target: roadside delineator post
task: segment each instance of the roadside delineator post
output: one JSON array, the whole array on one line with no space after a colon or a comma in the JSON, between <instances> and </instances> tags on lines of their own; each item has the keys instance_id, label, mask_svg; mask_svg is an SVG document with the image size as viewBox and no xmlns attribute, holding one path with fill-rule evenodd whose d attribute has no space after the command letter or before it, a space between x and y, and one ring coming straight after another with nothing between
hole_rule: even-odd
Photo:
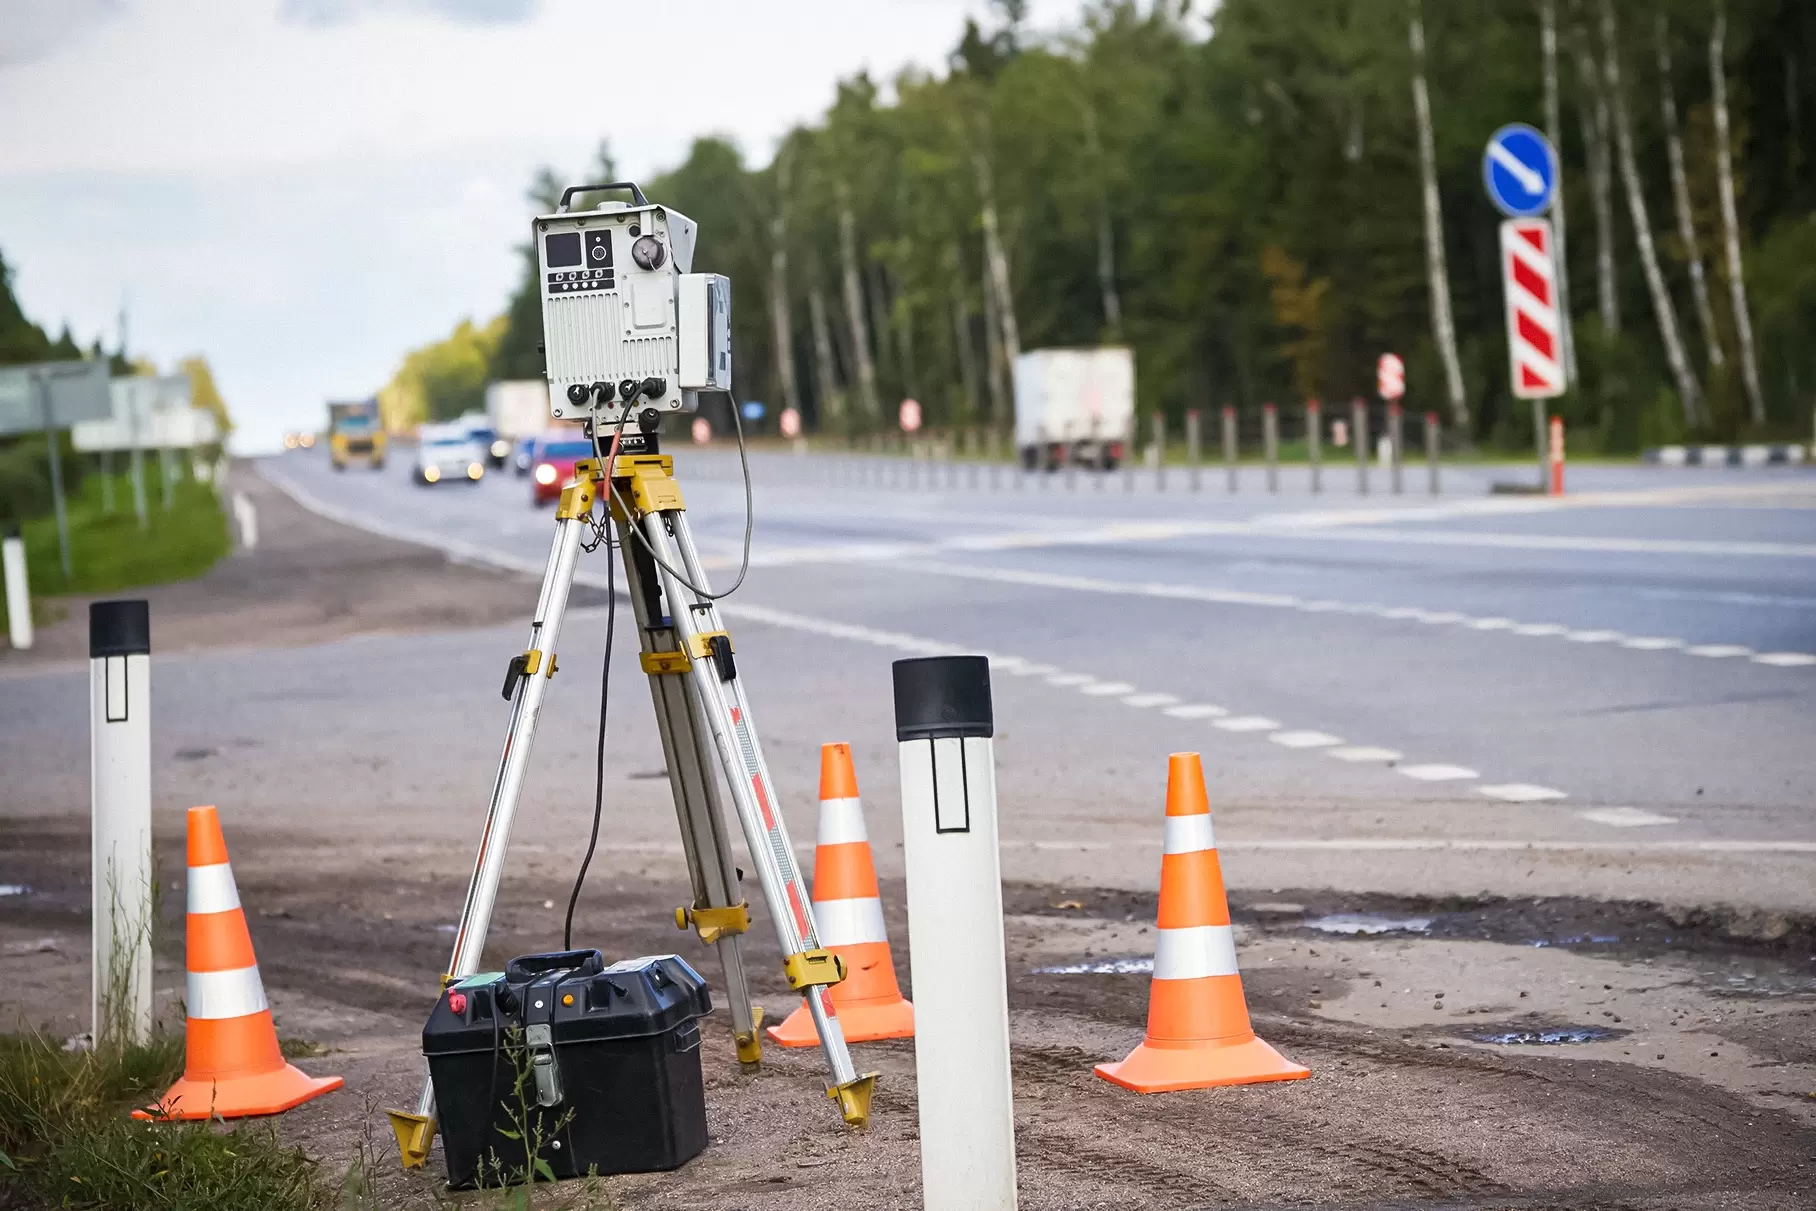
<instances>
[{"instance_id":1,"label":"roadside delineator post","mask_svg":"<svg viewBox=\"0 0 1816 1211\"><path fill-rule=\"evenodd\" d=\"M284 1060L260 976L218 817L213 805L189 808L187 841L186 1054L184 1074L151 1110L134 1110L133 1118L209 1119L275 1114L342 1086L342 1077L312 1078Z\"/></svg>"},{"instance_id":2,"label":"roadside delineator post","mask_svg":"<svg viewBox=\"0 0 1816 1211\"><path fill-rule=\"evenodd\" d=\"M901 785L911 973L916 999L915 1045L923 1201L925 1211L1012 1211L1017 1201L1004 939L989 667L985 656L946 656L897 660L892 670Z\"/></svg>"},{"instance_id":3,"label":"roadside delineator post","mask_svg":"<svg viewBox=\"0 0 1816 1211\"><path fill-rule=\"evenodd\" d=\"M1191 490L1195 492L1201 488L1201 436L1202 416L1198 408L1186 411L1184 423L1185 429L1186 454L1189 467L1189 485Z\"/></svg>"},{"instance_id":4,"label":"roadside delineator post","mask_svg":"<svg viewBox=\"0 0 1816 1211\"><path fill-rule=\"evenodd\" d=\"M1321 402L1315 399L1307 401L1305 407L1305 424L1311 488L1313 494L1321 494Z\"/></svg>"},{"instance_id":5,"label":"roadside delineator post","mask_svg":"<svg viewBox=\"0 0 1816 1211\"><path fill-rule=\"evenodd\" d=\"M1232 406L1226 404L1221 411L1221 419L1223 458L1226 468L1228 492L1235 493L1238 487L1238 441L1236 409Z\"/></svg>"},{"instance_id":6,"label":"roadside delineator post","mask_svg":"<svg viewBox=\"0 0 1816 1211\"><path fill-rule=\"evenodd\" d=\"M1429 474L1429 493L1434 496L1440 495L1440 423L1438 415L1435 411L1426 411L1424 415L1424 442Z\"/></svg>"},{"instance_id":7,"label":"roadside delineator post","mask_svg":"<svg viewBox=\"0 0 1816 1211\"><path fill-rule=\"evenodd\" d=\"M16 650L29 650L36 640L32 616L28 572L23 541L19 528L15 523L0 540L0 566L3 570L5 597L8 614L9 643Z\"/></svg>"},{"instance_id":8,"label":"roadside delineator post","mask_svg":"<svg viewBox=\"0 0 1816 1211\"><path fill-rule=\"evenodd\" d=\"M1164 413L1156 411L1151 418L1152 448L1154 455L1155 487L1157 492L1165 490L1166 428L1166 419Z\"/></svg>"},{"instance_id":9,"label":"roadside delineator post","mask_svg":"<svg viewBox=\"0 0 1816 1211\"><path fill-rule=\"evenodd\" d=\"M92 856L92 964L91 1019L95 1044L135 1044L147 1041L152 1029L152 932L155 920L151 847L149 609L145 600L98 601L90 604L90 675Z\"/></svg>"},{"instance_id":10,"label":"roadside delineator post","mask_svg":"<svg viewBox=\"0 0 1816 1211\"><path fill-rule=\"evenodd\" d=\"M1369 493L1368 461L1370 456L1368 437L1368 416L1366 403L1360 396L1352 399L1352 428L1351 439L1356 453L1358 474L1358 493L1365 496Z\"/></svg>"},{"instance_id":11,"label":"roadside delineator post","mask_svg":"<svg viewBox=\"0 0 1816 1211\"><path fill-rule=\"evenodd\" d=\"M842 958L848 975L829 991L846 1039L850 1043L913 1036L914 1007L901 995L885 927L880 895L849 744L823 744L820 789L820 814L813 875L812 904L821 944ZM771 1038L784 1047L817 1047L820 1038L804 1003L783 1022L767 1030Z\"/></svg>"},{"instance_id":12,"label":"roadside delineator post","mask_svg":"<svg viewBox=\"0 0 1816 1211\"><path fill-rule=\"evenodd\" d=\"M1146 1038L1125 1060L1095 1066L1098 1076L1141 1094L1309 1077L1309 1069L1287 1060L1253 1033L1239 974L1225 890L1217 853L1200 757L1197 753L1175 753L1169 759L1164 852L1161 871L1156 945Z\"/></svg>"},{"instance_id":13,"label":"roadside delineator post","mask_svg":"<svg viewBox=\"0 0 1816 1211\"><path fill-rule=\"evenodd\" d=\"M1401 406L1396 400L1388 404L1388 428L1390 468L1390 485L1392 494L1399 495L1403 492L1402 466L1404 461L1403 414Z\"/></svg>"},{"instance_id":14,"label":"roadside delineator post","mask_svg":"<svg viewBox=\"0 0 1816 1211\"><path fill-rule=\"evenodd\" d=\"M1564 495L1565 449L1564 421L1560 416L1551 416L1549 423L1549 437L1548 448L1550 473L1549 494L1555 496Z\"/></svg>"},{"instance_id":15,"label":"roadside delineator post","mask_svg":"<svg viewBox=\"0 0 1816 1211\"><path fill-rule=\"evenodd\" d=\"M1279 489L1278 469L1278 413L1275 405L1270 402L1263 405L1264 447L1267 489L1271 494L1277 494Z\"/></svg>"}]
</instances>

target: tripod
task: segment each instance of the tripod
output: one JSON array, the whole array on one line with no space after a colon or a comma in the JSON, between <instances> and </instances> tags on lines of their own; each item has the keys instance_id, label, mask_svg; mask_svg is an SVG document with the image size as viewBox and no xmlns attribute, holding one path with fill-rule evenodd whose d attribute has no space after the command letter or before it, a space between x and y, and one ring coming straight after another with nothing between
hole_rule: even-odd
<instances>
[{"instance_id":1,"label":"tripod","mask_svg":"<svg viewBox=\"0 0 1816 1211\"><path fill-rule=\"evenodd\" d=\"M848 1124L865 1125L876 1074L857 1074L827 990L845 977L843 961L822 946L737 670L731 636L724 630L689 530L671 456L658 453L654 434L621 433L609 456L580 462L556 509L557 535L544 573L527 648L510 662L503 694L514 702L511 721L443 987L475 973L481 960L512 826L548 680L556 671L555 652L584 535L593 529L592 511L603 493L617 535L642 646L641 666L648 676L692 887L692 905L676 910L676 923L715 947L723 964L739 1061L759 1063L761 1011L751 1005L742 939L750 924L711 762L717 760L781 944L785 978L809 1008L831 1076L828 1092ZM413 1111L388 1111L406 1168L425 1165L434 1133L435 1100L427 1079Z\"/></svg>"}]
</instances>

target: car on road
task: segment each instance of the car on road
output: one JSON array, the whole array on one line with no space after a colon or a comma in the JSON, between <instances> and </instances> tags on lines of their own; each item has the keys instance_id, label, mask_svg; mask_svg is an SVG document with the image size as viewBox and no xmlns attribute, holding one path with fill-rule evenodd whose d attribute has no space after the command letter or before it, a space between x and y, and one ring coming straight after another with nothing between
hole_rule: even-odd
<instances>
[{"instance_id":1,"label":"car on road","mask_svg":"<svg viewBox=\"0 0 1816 1211\"><path fill-rule=\"evenodd\" d=\"M502 468L511 452L512 443L496 431L492 423L484 413L475 412L464 415L456 423L465 427L470 438L481 451L484 459L492 468Z\"/></svg>"},{"instance_id":2,"label":"car on road","mask_svg":"<svg viewBox=\"0 0 1816 1211\"><path fill-rule=\"evenodd\" d=\"M532 504L541 505L558 499L563 487L574 478L576 462L594 456L593 442L583 437L577 437L570 433L544 434L537 439L531 473Z\"/></svg>"},{"instance_id":3,"label":"car on road","mask_svg":"<svg viewBox=\"0 0 1816 1211\"><path fill-rule=\"evenodd\" d=\"M427 485L448 481L478 483L485 473L484 451L471 437L465 426L424 426L419 436L419 443L413 469L413 477L418 483Z\"/></svg>"}]
</instances>

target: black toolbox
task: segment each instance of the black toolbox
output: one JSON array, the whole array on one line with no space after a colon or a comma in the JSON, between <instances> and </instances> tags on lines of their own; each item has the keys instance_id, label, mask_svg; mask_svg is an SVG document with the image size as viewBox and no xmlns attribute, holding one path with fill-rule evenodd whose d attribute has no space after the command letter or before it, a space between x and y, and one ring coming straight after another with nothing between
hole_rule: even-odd
<instances>
[{"instance_id":1,"label":"black toolbox","mask_svg":"<svg viewBox=\"0 0 1816 1211\"><path fill-rule=\"evenodd\" d=\"M595 949L514 958L503 973L484 973L460 981L443 992L423 1031L423 1050L429 1066L451 1186L521 1181L527 1170L545 1178L677 1169L706 1147L707 1133L697 1019L711 1011L710 996L703 977L678 956L643 957L607 965Z\"/></svg>"}]
</instances>

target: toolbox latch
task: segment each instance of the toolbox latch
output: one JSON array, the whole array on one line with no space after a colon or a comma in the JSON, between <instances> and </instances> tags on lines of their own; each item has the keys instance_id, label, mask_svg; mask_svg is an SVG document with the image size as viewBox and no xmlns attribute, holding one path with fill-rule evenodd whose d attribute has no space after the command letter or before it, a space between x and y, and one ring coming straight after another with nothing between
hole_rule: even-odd
<instances>
[{"instance_id":1,"label":"toolbox latch","mask_svg":"<svg viewBox=\"0 0 1816 1211\"><path fill-rule=\"evenodd\" d=\"M544 1107L553 1107L561 1103L563 1099L552 1039L552 1027L546 1023L526 1026L525 1035L536 1092L537 1104Z\"/></svg>"}]
</instances>

